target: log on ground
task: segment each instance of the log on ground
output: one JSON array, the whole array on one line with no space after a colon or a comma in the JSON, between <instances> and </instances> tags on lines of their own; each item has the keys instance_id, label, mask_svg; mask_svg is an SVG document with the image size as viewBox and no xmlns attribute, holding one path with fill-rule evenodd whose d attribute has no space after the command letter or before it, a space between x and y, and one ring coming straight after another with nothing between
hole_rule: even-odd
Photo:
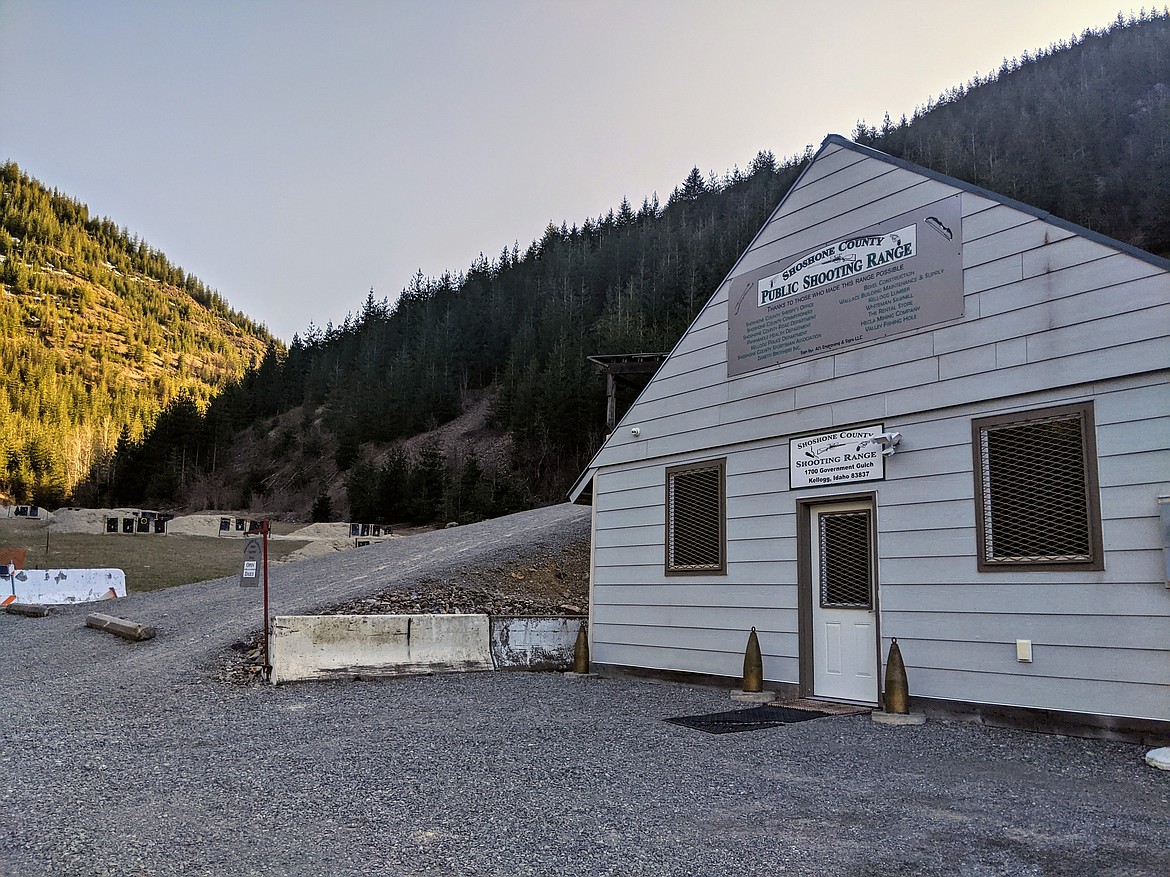
<instances>
[{"instance_id":1,"label":"log on ground","mask_svg":"<svg viewBox=\"0 0 1170 877\"><path fill-rule=\"evenodd\" d=\"M94 613L87 616L86 623L88 627L112 633L127 640L136 641L144 641L154 638L157 634L157 629L151 626L100 613Z\"/></svg>"},{"instance_id":2,"label":"log on ground","mask_svg":"<svg viewBox=\"0 0 1170 877\"><path fill-rule=\"evenodd\" d=\"M5 606L5 611L9 614L20 615L28 617L46 617L53 611L47 606L39 604L17 603L11 603Z\"/></svg>"}]
</instances>

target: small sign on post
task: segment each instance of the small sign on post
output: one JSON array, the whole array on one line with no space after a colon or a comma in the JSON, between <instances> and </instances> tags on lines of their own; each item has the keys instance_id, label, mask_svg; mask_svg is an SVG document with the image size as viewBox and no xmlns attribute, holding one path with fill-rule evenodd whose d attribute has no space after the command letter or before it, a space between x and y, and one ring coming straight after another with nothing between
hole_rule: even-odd
<instances>
[{"instance_id":1,"label":"small sign on post","mask_svg":"<svg viewBox=\"0 0 1170 877\"><path fill-rule=\"evenodd\" d=\"M268 550L269 522L265 520L257 522L256 532L260 533L259 537L246 537L244 555L240 578L240 587L257 587L263 584L264 637L263 641L264 669L266 676L270 678L271 670L270 651L269 587L268 574Z\"/></svg>"},{"instance_id":2,"label":"small sign on post","mask_svg":"<svg viewBox=\"0 0 1170 877\"><path fill-rule=\"evenodd\" d=\"M247 538L245 542L243 564L240 576L240 587L259 587L261 583L261 565L263 561L263 551L262 538Z\"/></svg>"}]
</instances>

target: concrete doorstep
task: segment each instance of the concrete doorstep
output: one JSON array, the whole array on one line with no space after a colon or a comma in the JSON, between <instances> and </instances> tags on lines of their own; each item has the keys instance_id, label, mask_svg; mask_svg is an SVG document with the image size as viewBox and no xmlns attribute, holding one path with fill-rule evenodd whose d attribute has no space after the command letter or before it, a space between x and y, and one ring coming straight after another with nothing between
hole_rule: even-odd
<instances>
[{"instance_id":1,"label":"concrete doorstep","mask_svg":"<svg viewBox=\"0 0 1170 877\"><path fill-rule=\"evenodd\" d=\"M894 713L878 710L874 710L871 714L871 718L873 722L880 724L895 726L915 726L925 724L927 719L925 714L921 713Z\"/></svg>"},{"instance_id":2,"label":"concrete doorstep","mask_svg":"<svg viewBox=\"0 0 1170 877\"><path fill-rule=\"evenodd\" d=\"M1158 769L1163 770L1170 771L1170 747L1164 747L1151 750L1145 755L1145 760L1147 764Z\"/></svg>"}]
</instances>

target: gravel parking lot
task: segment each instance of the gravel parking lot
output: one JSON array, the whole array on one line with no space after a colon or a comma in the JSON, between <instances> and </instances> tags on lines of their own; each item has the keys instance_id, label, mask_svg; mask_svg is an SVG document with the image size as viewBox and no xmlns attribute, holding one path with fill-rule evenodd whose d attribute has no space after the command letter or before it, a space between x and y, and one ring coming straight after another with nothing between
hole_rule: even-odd
<instances>
[{"instance_id":1,"label":"gravel parking lot","mask_svg":"<svg viewBox=\"0 0 1170 877\"><path fill-rule=\"evenodd\" d=\"M82 627L89 607L69 608L43 620L0 615L0 654L4 669L0 707L0 873L7 875L748 875L1170 875L1170 775L1144 766L1141 746L1026 734L933 719L923 727L880 727L864 716L828 718L743 734L710 735L664 722L663 718L730 709L726 691L623 679L568 679L559 674L486 673L280 687L225 685L216 676L231 643L259 625L259 595L223 580L128 597L112 608L120 615L159 626L158 639L136 645ZM274 568L273 610L301 612L463 568L527 556L548 557L589 531L588 510L561 506Z\"/></svg>"}]
</instances>

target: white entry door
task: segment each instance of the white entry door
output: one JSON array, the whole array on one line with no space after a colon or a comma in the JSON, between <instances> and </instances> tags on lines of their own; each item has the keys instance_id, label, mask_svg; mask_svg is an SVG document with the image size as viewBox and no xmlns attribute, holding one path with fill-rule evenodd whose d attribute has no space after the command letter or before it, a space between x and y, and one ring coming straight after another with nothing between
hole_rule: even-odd
<instances>
[{"instance_id":1,"label":"white entry door","mask_svg":"<svg viewBox=\"0 0 1170 877\"><path fill-rule=\"evenodd\" d=\"M813 692L815 696L875 705L879 702L876 614L875 550L872 503L867 502L850 502L817 506L811 509L810 544L812 600Z\"/></svg>"}]
</instances>

